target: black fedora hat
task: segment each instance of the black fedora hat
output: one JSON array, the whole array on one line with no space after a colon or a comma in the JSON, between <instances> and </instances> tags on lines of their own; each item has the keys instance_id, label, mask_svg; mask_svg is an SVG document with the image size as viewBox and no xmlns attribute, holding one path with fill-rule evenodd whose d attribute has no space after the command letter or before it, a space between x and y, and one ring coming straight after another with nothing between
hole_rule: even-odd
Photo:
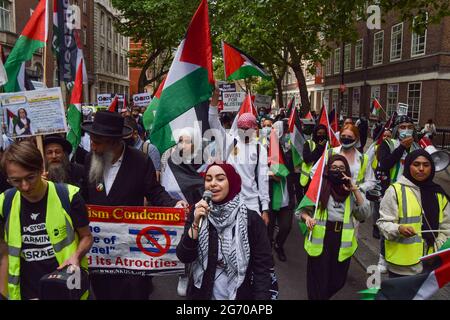
<instances>
[{"instance_id":1,"label":"black fedora hat","mask_svg":"<svg viewBox=\"0 0 450 320\"><path fill-rule=\"evenodd\" d=\"M72 151L72 145L64 138L58 135L49 135L45 137L44 142L44 147L45 147L50 144L57 144L61 145L63 149L66 154L70 154Z\"/></svg>"},{"instance_id":2,"label":"black fedora hat","mask_svg":"<svg viewBox=\"0 0 450 320\"><path fill-rule=\"evenodd\" d=\"M107 111L100 111L95 114L94 121L85 122L81 125L82 129L89 133L100 136L111 137L118 137L116 138L127 136L131 134L133 130L128 126L124 126L124 119L119 113Z\"/></svg>"}]
</instances>

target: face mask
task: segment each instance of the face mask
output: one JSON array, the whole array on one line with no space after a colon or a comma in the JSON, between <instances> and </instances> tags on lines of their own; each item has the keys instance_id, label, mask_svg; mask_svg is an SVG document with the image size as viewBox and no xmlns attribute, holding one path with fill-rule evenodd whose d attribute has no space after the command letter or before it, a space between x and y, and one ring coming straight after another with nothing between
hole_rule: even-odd
<instances>
[{"instance_id":1,"label":"face mask","mask_svg":"<svg viewBox=\"0 0 450 320\"><path fill-rule=\"evenodd\" d=\"M406 129L402 130L399 130L399 139L402 140L406 139L407 138L412 137L413 133L413 130L411 129Z\"/></svg>"},{"instance_id":2,"label":"face mask","mask_svg":"<svg viewBox=\"0 0 450 320\"><path fill-rule=\"evenodd\" d=\"M263 127L261 130L261 135L267 137L270 135L271 129L270 127Z\"/></svg>"},{"instance_id":3,"label":"face mask","mask_svg":"<svg viewBox=\"0 0 450 320\"><path fill-rule=\"evenodd\" d=\"M304 127L303 129L303 133L306 135L311 135L313 131L313 128L309 127Z\"/></svg>"},{"instance_id":4,"label":"face mask","mask_svg":"<svg viewBox=\"0 0 450 320\"><path fill-rule=\"evenodd\" d=\"M345 180L342 178L344 177L342 172L338 170L335 171L331 170L328 173L328 178L332 184L339 185L339 184L343 184Z\"/></svg>"},{"instance_id":5,"label":"face mask","mask_svg":"<svg viewBox=\"0 0 450 320\"><path fill-rule=\"evenodd\" d=\"M353 147L356 143L356 140L349 138L341 138L340 140L343 148L345 149L349 149Z\"/></svg>"},{"instance_id":6,"label":"face mask","mask_svg":"<svg viewBox=\"0 0 450 320\"><path fill-rule=\"evenodd\" d=\"M261 117L265 115L266 114L262 111L260 111L259 113L259 117L260 115Z\"/></svg>"},{"instance_id":7,"label":"face mask","mask_svg":"<svg viewBox=\"0 0 450 320\"><path fill-rule=\"evenodd\" d=\"M326 136L318 135L320 136L316 136L318 137L316 138L318 142L321 142L328 139L327 138Z\"/></svg>"}]
</instances>

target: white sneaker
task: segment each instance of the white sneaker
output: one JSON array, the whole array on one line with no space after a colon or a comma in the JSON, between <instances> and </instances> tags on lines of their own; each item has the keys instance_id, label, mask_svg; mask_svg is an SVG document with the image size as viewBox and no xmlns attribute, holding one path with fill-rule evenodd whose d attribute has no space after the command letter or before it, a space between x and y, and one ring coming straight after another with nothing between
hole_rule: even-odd
<instances>
[{"instance_id":1,"label":"white sneaker","mask_svg":"<svg viewBox=\"0 0 450 320\"><path fill-rule=\"evenodd\" d=\"M387 263L383 255L380 254L378 264L377 266L379 271L384 274L387 273Z\"/></svg>"},{"instance_id":2,"label":"white sneaker","mask_svg":"<svg viewBox=\"0 0 450 320\"><path fill-rule=\"evenodd\" d=\"M179 277L177 289L177 294L182 297L185 297L187 293L188 279L189 278L185 275L184 275L179 276Z\"/></svg>"}]
</instances>

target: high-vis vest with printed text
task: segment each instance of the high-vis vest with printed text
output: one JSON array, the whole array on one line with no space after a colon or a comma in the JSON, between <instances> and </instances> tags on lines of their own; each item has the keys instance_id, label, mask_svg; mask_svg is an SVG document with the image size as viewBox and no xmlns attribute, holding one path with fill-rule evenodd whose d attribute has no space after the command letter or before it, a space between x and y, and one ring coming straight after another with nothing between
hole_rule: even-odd
<instances>
[{"instance_id":1,"label":"high-vis vest with printed text","mask_svg":"<svg viewBox=\"0 0 450 320\"><path fill-rule=\"evenodd\" d=\"M75 253L78 247L79 242L79 238L73 227L72 220L66 211L59 197L54 183L48 181L48 193L45 224L47 232L54 250L56 259L60 266ZM5 230L5 240L8 246L8 295L11 300L21 300L20 283L20 260L22 244L22 236L20 220L21 202L21 193L16 191L13 196L9 214L4 211L5 192L0 195L0 216L6 217ZM71 185L67 185L69 199L69 203L72 201L73 197L79 190L79 188ZM87 270L88 266L87 258L83 257L80 267ZM89 292L87 291L83 294L82 299L87 299Z\"/></svg>"}]
</instances>

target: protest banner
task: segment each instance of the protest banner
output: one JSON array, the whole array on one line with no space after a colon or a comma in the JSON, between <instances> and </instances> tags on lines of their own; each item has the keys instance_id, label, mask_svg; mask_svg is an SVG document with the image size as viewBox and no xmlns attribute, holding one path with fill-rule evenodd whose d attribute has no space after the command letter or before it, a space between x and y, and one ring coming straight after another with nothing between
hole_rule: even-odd
<instances>
[{"instance_id":1,"label":"protest banner","mask_svg":"<svg viewBox=\"0 0 450 320\"><path fill-rule=\"evenodd\" d=\"M222 92L236 92L236 84L234 83L230 83L223 82L219 83L219 90Z\"/></svg>"},{"instance_id":2,"label":"protest banner","mask_svg":"<svg viewBox=\"0 0 450 320\"><path fill-rule=\"evenodd\" d=\"M59 133L64 133L68 131L63 101L60 86L55 88L0 94L0 99L5 123L7 127L6 131L7 137L19 138L40 135Z\"/></svg>"},{"instance_id":3,"label":"protest banner","mask_svg":"<svg viewBox=\"0 0 450 320\"><path fill-rule=\"evenodd\" d=\"M87 205L91 231L95 242L87 256L91 273L98 274L122 274L148 276L153 275L180 274L184 273L184 264L179 261L176 255L176 248L183 233L186 216L185 208L142 207L138 206L114 207L91 205Z\"/></svg>"},{"instance_id":4,"label":"protest banner","mask_svg":"<svg viewBox=\"0 0 450 320\"><path fill-rule=\"evenodd\" d=\"M136 106L143 107L147 107L150 103L152 99L149 93L142 93L138 94L134 94L133 97L133 105Z\"/></svg>"},{"instance_id":5,"label":"protest banner","mask_svg":"<svg viewBox=\"0 0 450 320\"><path fill-rule=\"evenodd\" d=\"M222 112L235 112L239 111L241 105L245 98L245 92L223 92L223 108Z\"/></svg>"}]
</instances>

